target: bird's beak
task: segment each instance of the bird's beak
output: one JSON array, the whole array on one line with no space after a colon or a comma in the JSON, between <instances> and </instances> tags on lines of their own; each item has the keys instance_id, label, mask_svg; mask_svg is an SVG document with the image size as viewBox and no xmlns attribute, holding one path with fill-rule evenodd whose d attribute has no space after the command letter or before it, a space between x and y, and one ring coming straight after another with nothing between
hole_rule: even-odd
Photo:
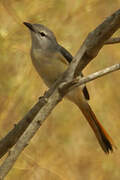
<instances>
[{"instance_id":1,"label":"bird's beak","mask_svg":"<svg viewBox=\"0 0 120 180\"><path fill-rule=\"evenodd\" d=\"M32 24L31 24L27 22L23 22L24 25L28 27L31 31L35 32L35 30Z\"/></svg>"}]
</instances>

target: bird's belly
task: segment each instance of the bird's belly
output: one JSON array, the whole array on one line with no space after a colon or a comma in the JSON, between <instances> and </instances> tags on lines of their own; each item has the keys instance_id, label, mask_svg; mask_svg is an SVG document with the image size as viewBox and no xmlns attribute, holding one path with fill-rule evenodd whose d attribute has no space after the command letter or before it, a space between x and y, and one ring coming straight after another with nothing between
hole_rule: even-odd
<instances>
[{"instance_id":1,"label":"bird's belly","mask_svg":"<svg viewBox=\"0 0 120 180\"><path fill-rule=\"evenodd\" d=\"M62 73L66 70L67 66L63 63L58 60L54 59L46 59L46 60L43 58L45 60L39 59L39 61L34 59L33 62L32 60L34 66L41 77L47 86L49 87L60 77Z\"/></svg>"}]
</instances>

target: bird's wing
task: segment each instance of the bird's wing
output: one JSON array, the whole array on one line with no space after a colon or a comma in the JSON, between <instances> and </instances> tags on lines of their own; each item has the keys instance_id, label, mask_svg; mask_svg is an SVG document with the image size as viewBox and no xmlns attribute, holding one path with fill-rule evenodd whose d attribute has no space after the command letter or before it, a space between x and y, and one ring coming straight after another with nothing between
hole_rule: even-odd
<instances>
[{"instance_id":1,"label":"bird's wing","mask_svg":"<svg viewBox=\"0 0 120 180\"><path fill-rule=\"evenodd\" d=\"M60 45L59 44L59 49L60 53L64 56L64 60L62 57L61 60L66 64L67 64L71 62L73 58L73 57L65 48ZM84 85L82 90L85 98L87 100L91 99L90 98L90 96L86 86ZM81 73L82 78L83 76L83 74ZM67 63L66 61L67 59Z\"/></svg>"}]
</instances>

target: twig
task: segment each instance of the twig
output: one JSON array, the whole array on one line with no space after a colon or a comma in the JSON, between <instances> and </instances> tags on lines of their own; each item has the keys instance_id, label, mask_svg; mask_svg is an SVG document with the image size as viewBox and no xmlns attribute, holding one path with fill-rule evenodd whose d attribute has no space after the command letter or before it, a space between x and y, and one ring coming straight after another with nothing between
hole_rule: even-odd
<instances>
[{"instance_id":1,"label":"twig","mask_svg":"<svg viewBox=\"0 0 120 180\"><path fill-rule=\"evenodd\" d=\"M104 42L106 43L103 44L108 45L113 44L120 43L120 37L116 37L118 38L111 38Z\"/></svg>"},{"instance_id":2,"label":"twig","mask_svg":"<svg viewBox=\"0 0 120 180\"><path fill-rule=\"evenodd\" d=\"M82 46L76 55L72 62L68 68L68 69L59 80L59 83L63 82L72 81L81 71L93 58L97 56L98 53L104 44L104 42L108 40L112 35L120 26L120 9L110 16L100 25L92 32L90 33L84 42ZM59 88L56 87L56 88L52 90L51 96L47 99L47 101L44 106L43 105L39 112L29 126L24 133L20 138L13 149L12 149L10 153L3 163L0 168L0 178L2 179L5 177L12 167L20 154L37 131L46 118L51 112L56 105L61 101L64 95L64 92L63 94L59 93Z\"/></svg>"},{"instance_id":3,"label":"twig","mask_svg":"<svg viewBox=\"0 0 120 180\"><path fill-rule=\"evenodd\" d=\"M96 72L85 77L82 77L82 78L79 76L74 79L71 81L66 83L62 83L59 87L60 92L68 93L68 91L70 91L79 86L83 84L85 84L92 81L93 80L94 80L108 74L113 72L116 71L120 70L120 64L115 64L115 65L108 67L102 70Z\"/></svg>"}]
</instances>

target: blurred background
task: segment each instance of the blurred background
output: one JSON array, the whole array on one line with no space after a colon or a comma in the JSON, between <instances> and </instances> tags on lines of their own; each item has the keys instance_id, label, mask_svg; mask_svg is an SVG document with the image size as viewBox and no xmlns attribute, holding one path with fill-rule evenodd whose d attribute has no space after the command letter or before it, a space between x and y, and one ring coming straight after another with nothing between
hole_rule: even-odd
<instances>
[{"instance_id":1,"label":"blurred background","mask_svg":"<svg viewBox=\"0 0 120 180\"><path fill-rule=\"evenodd\" d=\"M112 137L115 143L118 148L115 152L109 155L105 155L101 149L91 129L82 114L75 105L65 99L58 105L44 123L40 129L20 156L15 165L5 180L23 180L28 178L30 180L88 180L107 180L120 180L120 93L120 72L115 72L87 84L91 97L90 104L99 120ZM55 34L59 43L67 49L74 55L79 48L86 36L91 31L107 17L119 8L120 0L85 0L58 0L33 0L0 0L0 138L2 138L29 110L36 102L39 96L43 94L46 88L42 81L36 72L32 65L30 55L30 48L31 44L29 30L23 25L23 21L34 23L40 23L49 27ZM120 44L114 45L107 45L102 49L97 57L88 65L84 71L85 75L89 74L114 64L120 62ZM120 30L118 30L114 36L120 36Z\"/></svg>"}]
</instances>

